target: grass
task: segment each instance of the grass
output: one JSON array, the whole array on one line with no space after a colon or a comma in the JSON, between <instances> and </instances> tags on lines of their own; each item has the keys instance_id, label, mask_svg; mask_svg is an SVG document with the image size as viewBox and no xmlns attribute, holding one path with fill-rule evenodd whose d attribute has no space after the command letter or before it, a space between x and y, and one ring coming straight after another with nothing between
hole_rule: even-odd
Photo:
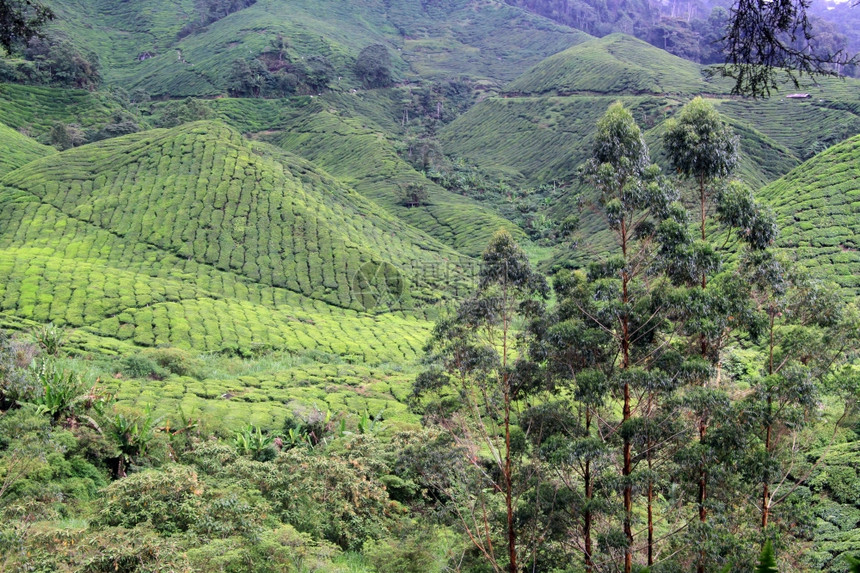
<instances>
[{"instance_id":1,"label":"grass","mask_svg":"<svg viewBox=\"0 0 860 573\"><path fill-rule=\"evenodd\" d=\"M860 137L853 137L816 156L787 175L762 189L758 196L776 211L781 229L781 236L778 244L815 274L827 280L836 282L847 296L854 297L860 292L860 191L857 181L860 176Z\"/></svg>"}]
</instances>

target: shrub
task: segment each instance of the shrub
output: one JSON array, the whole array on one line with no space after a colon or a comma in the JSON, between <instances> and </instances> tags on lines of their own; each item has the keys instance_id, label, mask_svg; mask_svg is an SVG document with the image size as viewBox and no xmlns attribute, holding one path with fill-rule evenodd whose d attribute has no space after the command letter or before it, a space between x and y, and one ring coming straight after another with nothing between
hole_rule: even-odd
<instances>
[{"instance_id":1,"label":"shrub","mask_svg":"<svg viewBox=\"0 0 860 573\"><path fill-rule=\"evenodd\" d=\"M102 506L96 519L96 523L103 526L117 526L132 528L140 524L147 524L159 533L167 535L187 531L199 520L202 514L202 501L203 487L195 470L186 466L170 465L158 470L147 470L116 481L105 489Z\"/></svg>"},{"instance_id":2,"label":"shrub","mask_svg":"<svg viewBox=\"0 0 860 573\"><path fill-rule=\"evenodd\" d=\"M36 352L35 347L21 342L14 339L0 330L0 410L7 410L23 402L31 400L39 391L38 385L33 377L29 375L25 367L30 365Z\"/></svg>"},{"instance_id":3,"label":"shrub","mask_svg":"<svg viewBox=\"0 0 860 573\"><path fill-rule=\"evenodd\" d=\"M196 378L200 377L199 370L201 366L200 362L191 356L187 351L177 348L161 348L148 351L145 356L157 364L160 368L164 369L173 374L180 376L188 376Z\"/></svg>"},{"instance_id":4,"label":"shrub","mask_svg":"<svg viewBox=\"0 0 860 573\"><path fill-rule=\"evenodd\" d=\"M384 487L373 475L364 457L346 459L300 448L281 453L274 462L264 463L241 460L228 469L232 475L242 477L254 484L273 505L281 520L318 539L325 539L338 545L343 549L358 550L366 540L384 536L392 521L392 514L401 507L390 500Z\"/></svg>"},{"instance_id":5,"label":"shrub","mask_svg":"<svg viewBox=\"0 0 860 573\"><path fill-rule=\"evenodd\" d=\"M135 355L124 358L121 362L121 372L127 376L134 378L146 378L161 379L167 376L167 371L159 366L153 359L143 355Z\"/></svg>"},{"instance_id":6,"label":"shrub","mask_svg":"<svg viewBox=\"0 0 860 573\"><path fill-rule=\"evenodd\" d=\"M365 544L363 552L378 573L428 573L434 571L441 571L445 564L444 554L441 550L438 535L431 529L411 523L409 527L402 527L399 535L395 537L387 537L377 540L370 540Z\"/></svg>"}]
</instances>

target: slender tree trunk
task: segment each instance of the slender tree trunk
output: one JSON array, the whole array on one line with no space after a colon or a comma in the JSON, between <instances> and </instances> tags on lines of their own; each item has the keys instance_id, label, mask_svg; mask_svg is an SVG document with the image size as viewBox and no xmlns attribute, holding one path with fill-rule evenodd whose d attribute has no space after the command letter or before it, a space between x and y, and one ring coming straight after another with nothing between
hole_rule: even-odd
<instances>
[{"instance_id":1,"label":"slender tree trunk","mask_svg":"<svg viewBox=\"0 0 860 573\"><path fill-rule=\"evenodd\" d=\"M763 531L767 528L769 517L770 508L769 491L769 475L766 468L763 476L762 501L762 519L761 526ZM774 370L774 342L775 338L774 334L775 310L772 304L769 309L770 318L769 319L769 357L768 374L773 376ZM767 414L765 438L765 454L767 458L770 454L772 427L771 417L772 411L772 397L768 388L767 405Z\"/></svg>"},{"instance_id":2,"label":"slender tree trunk","mask_svg":"<svg viewBox=\"0 0 860 573\"><path fill-rule=\"evenodd\" d=\"M762 519L761 526L763 531L767 528L769 517L770 506L769 499L769 477L767 471L765 471L763 482L762 507ZM765 444L766 454L769 454L771 437L771 425L769 421L766 430L766 439ZM772 401L770 397L768 397L768 411L770 412Z\"/></svg>"},{"instance_id":3,"label":"slender tree trunk","mask_svg":"<svg viewBox=\"0 0 860 573\"><path fill-rule=\"evenodd\" d=\"M624 573L632 573L632 558L633 542L632 519L633 506L632 497L632 485L629 480L632 470L631 439L625 431L623 442L623 463L622 474L625 480L623 495L625 514L623 526L627 542L625 550L625 560ZM624 305L622 320L622 369L627 370L630 366L630 326L627 306L629 302L628 284L630 279L626 266L627 260L627 232L626 221L622 218L621 226L622 250L625 266L622 272L622 301ZM631 408L630 389L625 377L623 392L624 396L622 426L631 418Z\"/></svg>"},{"instance_id":4,"label":"slender tree trunk","mask_svg":"<svg viewBox=\"0 0 860 573\"><path fill-rule=\"evenodd\" d=\"M705 507L705 503L707 494L707 469L703 461L699 469L698 499L699 511L699 521L704 524L707 520L707 512ZM704 243L706 239L706 207L705 184L704 176L699 176L700 198L700 210L701 238ZM707 428L707 421L706 414L702 412L699 422L699 437L700 445L704 440ZM708 350L706 334L703 331L700 335L700 349L703 360L707 360ZM700 550L699 561L697 567L697 573L705 573L705 552L703 548ZM703 269L701 279L701 287L704 291L707 286L707 276Z\"/></svg>"},{"instance_id":5,"label":"slender tree trunk","mask_svg":"<svg viewBox=\"0 0 860 573\"><path fill-rule=\"evenodd\" d=\"M647 528L648 532L647 549L647 563L649 568L653 566L654 560L654 528L653 509L654 493L652 473L653 463L652 457L650 432L646 443L647 453L647 463L649 471L647 498L647 517L648 523ZM651 398L649 395L649 416L651 407Z\"/></svg>"},{"instance_id":6,"label":"slender tree trunk","mask_svg":"<svg viewBox=\"0 0 860 573\"><path fill-rule=\"evenodd\" d=\"M516 534L514 522L513 508L512 479L511 443L510 430L510 392L506 388L504 397L505 403L505 467L504 471L505 487L505 496L507 515L508 540L510 567L510 573L518 573L517 557L516 550Z\"/></svg>"},{"instance_id":7,"label":"slender tree trunk","mask_svg":"<svg viewBox=\"0 0 860 573\"><path fill-rule=\"evenodd\" d=\"M584 519L583 529L585 549L585 565L587 573L593 573L591 529L592 525L591 502L593 494L593 490L590 459L586 459L584 471L584 477L586 504L587 504ZM591 419L591 413L590 408L586 408L586 435L590 435Z\"/></svg>"},{"instance_id":8,"label":"slender tree trunk","mask_svg":"<svg viewBox=\"0 0 860 573\"><path fill-rule=\"evenodd\" d=\"M591 504L593 496L593 489L590 459L586 459L583 478L585 487L586 509L584 515L583 531L585 548L584 552L585 568L586 573L593 573L594 569L594 565L592 559L592 540L591 536L592 518ZM591 413L590 408L586 408L586 435L590 437L591 417Z\"/></svg>"},{"instance_id":9,"label":"slender tree trunk","mask_svg":"<svg viewBox=\"0 0 860 573\"><path fill-rule=\"evenodd\" d=\"M509 321L508 312L507 265L505 271L505 279L503 289L503 300L504 304L503 319L503 328L502 371L504 410L505 440L505 454L504 473L505 497L507 517L509 560L509 573L518 573L516 546L516 535L513 511L512 470L510 424L511 398L510 378L507 369L508 337Z\"/></svg>"}]
</instances>

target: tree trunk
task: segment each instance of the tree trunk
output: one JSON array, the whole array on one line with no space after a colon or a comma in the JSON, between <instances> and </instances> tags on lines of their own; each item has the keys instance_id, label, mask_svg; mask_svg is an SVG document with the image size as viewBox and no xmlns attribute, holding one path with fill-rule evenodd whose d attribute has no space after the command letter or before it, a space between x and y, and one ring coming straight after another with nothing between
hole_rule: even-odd
<instances>
[{"instance_id":1,"label":"tree trunk","mask_svg":"<svg viewBox=\"0 0 860 573\"><path fill-rule=\"evenodd\" d=\"M631 440L625 431L623 443L623 463L622 474L625 480L623 495L625 514L623 526L624 532L627 539L627 545L625 549L625 560L624 573L632 573L632 558L633 542L632 519L633 506L632 497L632 485L629 480L632 470ZM630 366L630 326L626 308L629 302L628 284L630 279L626 266L627 260L627 234L626 221L621 219L622 249L625 265L622 275L622 301L625 307L622 318L622 369L627 370ZM623 390L624 398L622 426L631 418L631 405L629 384L625 381Z\"/></svg>"},{"instance_id":2,"label":"tree trunk","mask_svg":"<svg viewBox=\"0 0 860 573\"><path fill-rule=\"evenodd\" d=\"M590 459L586 459L583 478L585 487L586 509L584 515L583 531L585 548L584 551L585 569L586 573L593 573L594 569L594 565L592 559L592 551L593 551L591 534L592 522L591 503L593 495L593 489ZM591 417L590 409L586 408L586 435L590 437Z\"/></svg>"}]
</instances>

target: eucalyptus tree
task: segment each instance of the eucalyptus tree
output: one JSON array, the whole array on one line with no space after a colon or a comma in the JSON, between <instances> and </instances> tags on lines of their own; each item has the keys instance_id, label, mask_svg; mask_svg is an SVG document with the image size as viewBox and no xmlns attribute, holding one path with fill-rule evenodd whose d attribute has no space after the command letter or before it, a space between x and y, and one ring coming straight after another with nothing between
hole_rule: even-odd
<instances>
[{"instance_id":1,"label":"eucalyptus tree","mask_svg":"<svg viewBox=\"0 0 860 573\"><path fill-rule=\"evenodd\" d=\"M694 413L698 445L694 446L698 475L696 479L698 515L702 530L707 519L708 470L716 461L716 451L706 444L711 412L726 400L723 392L710 383L715 369L719 372L722 350L732 331L744 324L737 318L748 314L743 310L748 301L732 281L718 276L727 253L742 244L755 249L766 248L776 236L776 227L772 216L757 204L748 190L738 183L727 181L738 161L738 138L709 102L697 97L685 106L677 117L668 122L663 139L672 167L681 178L694 183L698 233L696 238L688 225L666 222L661 230L664 240L664 265L675 283L686 287L686 291L676 301L678 323L682 334L695 340L695 351L702 361L701 376L696 382L700 389L690 393L688 407ZM703 544L696 571L705 573L705 549ZM717 283L708 288L709 281L717 276Z\"/></svg>"},{"instance_id":2,"label":"eucalyptus tree","mask_svg":"<svg viewBox=\"0 0 860 573\"><path fill-rule=\"evenodd\" d=\"M857 322L855 314L847 309L836 292L797 268L791 263L768 250L748 253L743 257L738 270L761 324L761 362L757 371L748 380L752 391L744 402L746 420L751 426L751 443L746 471L760 485L759 504L762 532L767 531L773 508L784 501L807 478L794 470L800 445L797 440L802 430L815 420L824 383L857 348Z\"/></svg>"},{"instance_id":3,"label":"eucalyptus tree","mask_svg":"<svg viewBox=\"0 0 860 573\"><path fill-rule=\"evenodd\" d=\"M633 521L634 465L635 417L642 407L642 400L651 390L655 352L663 348L659 336L663 321L660 308L655 308L648 279L657 258L655 239L657 223L678 213L677 194L662 178L658 167L652 164L642 134L631 113L620 102L612 105L598 122L591 158L583 169L584 179L597 191L600 210L615 241L614 253L604 260L593 263L588 270L588 295L580 298L580 313L593 326L605 330L612 339L615 355L612 361L611 381L619 391L622 408L622 420L610 433L619 435L621 440L621 484L623 501L624 565L625 573L632 571L634 544Z\"/></svg>"},{"instance_id":4,"label":"eucalyptus tree","mask_svg":"<svg viewBox=\"0 0 860 573\"><path fill-rule=\"evenodd\" d=\"M457 493L451 490L453 508L466 534L494 571L518 573L522 554L536 546L524 548L518 539L517 500L522 488L514 481L520 453L516 416L518 404L530 391L533 378L518 369L518 363L525 353L525 344L522 338L526 319L542 315L549 288L543 276L533 270L525 254L507 231L499 230L483 253L476 292L462 303L453 315L438 322L427 346L427 370L419 376L413 388L413 398L420 399L431 394L441 399L442 407L427 414L448 431L478 475L478 484L470 490L461 489L470 499L457 499ZM496 532L488 492L502 494L505 555L496 554L494 539ZM484 467L482 456L490 457L489 467Z\"/></svg>"},{"instance_id":5,"label":"eucalyptus tree","mask_svg":"<svg viewBox=\"0 0 860 573\"><path fill-rule=\"evenodd\" d=\"M529 358L538 368L539 374L552 397L524 413L524 423L533 430L529 433L559 487L554 490L554 498L563 499L568 508L560 513L570 519L568 524L559 526L560 518L552 517L555 522L553 529L561 539L562 545L570 546L581 555L586 573L595 572L595 519L606 509L607 499L600 491L611 463L609 446L598 428L600 410L605 406L609 396L609 381L615 356L613 340L608 331L594 323L581 309L588 306L591 292L583 274L563 271L555 275L553 287L559 302L553 311L535 319L528 325L531 334ZM555 507L550 506L547 512L555 512Z\"/></svg>"}]
</instances>

